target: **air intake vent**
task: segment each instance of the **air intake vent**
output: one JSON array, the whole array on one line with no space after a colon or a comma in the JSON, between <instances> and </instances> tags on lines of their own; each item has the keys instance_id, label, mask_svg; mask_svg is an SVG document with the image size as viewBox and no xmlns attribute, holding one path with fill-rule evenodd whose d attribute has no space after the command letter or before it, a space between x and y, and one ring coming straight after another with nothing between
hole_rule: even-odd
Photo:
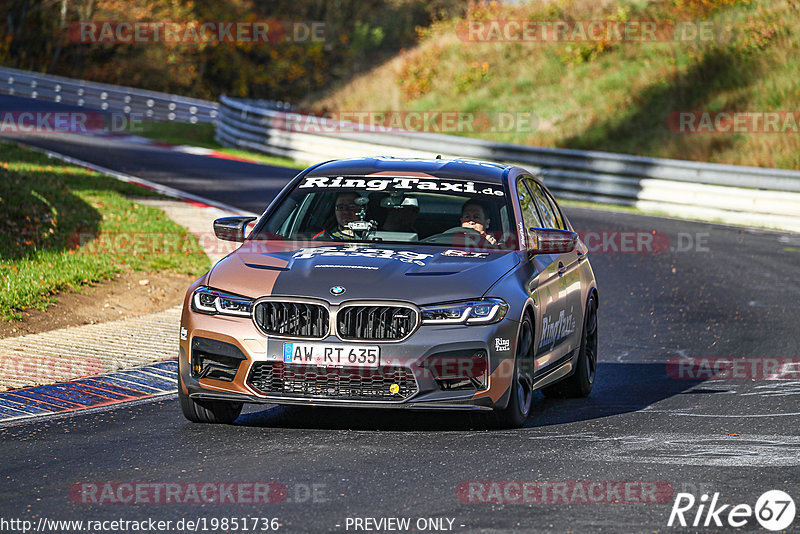
<instances>
[{"instance_id":1,"label":"air intake vent","mask_svg":"<svg viewBox=\"0 0 800 534\"><path fill-rule=\"evenodd\" d=\"M261 301L254 306L253 315L255 323L262 332L267 335L307 338L323 338L328 334L329 326L329 316L328 311L323 305L295 302Z\"/></svg>"},{"instance_id":2,"label":"air intake vent","mask_svg":"<svg viewBox=\"0 0 800 534\"><path fill-rule=\"evenodd\" d=\"M248 378L248 384L260 392L266 394L278 394L282 396L313 397L348 399L400 401L417 393L418 389L412 372L408 369L400 367L379 369L339 368L326 369L315 367L286 365L281 362L256 362Z\"/></svg>"},{"instance_id":3,"label":"air intake vent","mask_svg":"<svg viewBox=\"0 0 800 534\"><path fill-rule=\"evenodd\" d=\"M367 306L347 306L340 309L337 315L337 329L339 337L346 340L400 340L409 336L416 329L418 322L418 314L413 308L401 306L391 306L369 305Z\"/></svg>"}]
</instances>

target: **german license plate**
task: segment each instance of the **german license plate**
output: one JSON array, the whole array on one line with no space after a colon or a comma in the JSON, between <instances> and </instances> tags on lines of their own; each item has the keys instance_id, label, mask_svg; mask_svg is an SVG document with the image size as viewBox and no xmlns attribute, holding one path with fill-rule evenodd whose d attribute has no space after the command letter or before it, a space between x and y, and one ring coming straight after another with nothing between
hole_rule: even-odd
<instances>
[{"instance_id":1,"label":"german license plate","mask_svg":"<svg viewBox=\"0 0 800 534\"><path fill-rule=\"evenodd\" d=\"M287 363L302 365L313 365L323 367L350 367L371 368L380 367L380 347L372 345L332 344L321 343L287 342L284 346L283 361Z\"/></svg>"}]
</instances>

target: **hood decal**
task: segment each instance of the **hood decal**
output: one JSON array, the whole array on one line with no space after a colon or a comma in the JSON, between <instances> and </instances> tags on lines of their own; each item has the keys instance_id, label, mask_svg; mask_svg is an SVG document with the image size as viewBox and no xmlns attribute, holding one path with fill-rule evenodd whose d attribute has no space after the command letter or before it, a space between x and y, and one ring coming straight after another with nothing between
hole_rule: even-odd
<instances>
[{"instance_id":1,"label":"hood decal","mask_svg":"<svg viewBox=\"0 0 800 534\"><path fill-rule=\"evenodd\" d=\"M319 257L332 258L337 257L362 258L392 260L424 266L429 258L434 258L435 254L425 254L407 250L396 250L389 248L377 248L370 246L353 246L326 246L310 248L303 248L296 251L292 256L293 260L308 259Z\"/></svg>"},{"instance_id":2,"label":"hood decal","mask_svg":"<svg viewBox=\"0 0 800 534\"><path fill-rule=\"evenodd\" d=\"M375 270L379 270L379 267L374 266L356 265L334 264L318 264L313 266L315 269L324 268L331 268L352 269Z\"/></svg>"}]
</instances>

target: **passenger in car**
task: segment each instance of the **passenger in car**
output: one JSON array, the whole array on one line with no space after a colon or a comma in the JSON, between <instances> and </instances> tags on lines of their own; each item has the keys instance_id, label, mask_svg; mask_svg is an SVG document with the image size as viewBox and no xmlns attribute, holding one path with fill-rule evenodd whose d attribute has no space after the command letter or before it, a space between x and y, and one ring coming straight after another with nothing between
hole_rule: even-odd
<instances>
[{"instance_id":1,"label":"passenger in car","mask_svg":"<svg viewBox=\"0 0 800 534\"><path fill-rule=\"evenodd\" d=\"M471 199L463 204L460 219L461 227L471 229L481 234L490 244L494 245L498 242L495 237L487 232L490 226L490 220L487 214L488 210L484 204L477 200Z\"/></svg>"}]
</instances>

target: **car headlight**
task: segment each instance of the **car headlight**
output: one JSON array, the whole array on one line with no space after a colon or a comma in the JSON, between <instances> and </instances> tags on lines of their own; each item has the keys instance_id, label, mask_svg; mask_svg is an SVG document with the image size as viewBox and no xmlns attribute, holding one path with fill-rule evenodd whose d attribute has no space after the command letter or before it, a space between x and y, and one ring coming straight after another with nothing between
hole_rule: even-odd
<instances>
[{"instance_id":1,"label":"car headlight","mask_svg":"<svg viewBox=\"0 0 800 534\"><path fill-rule=\"evenodd\" d=\"M231 294L204 286L200 286L194 292L192 299L192 309L197 312L206 314L217 315L215 314L243 317L250 317L252 312L253 299Z\"/></svg>"},{"instance_id":2,"label":"car headlight","mask_svg":"<svg viewBox=\"0 0 800 534\"><path fill-rule=\"evenodd\" d=\"M432 305L421 307L422 324L488 324L500 321L506 314L508 310L508 303L496 297L476 300Z\"/></svg>"}]
</instances>

